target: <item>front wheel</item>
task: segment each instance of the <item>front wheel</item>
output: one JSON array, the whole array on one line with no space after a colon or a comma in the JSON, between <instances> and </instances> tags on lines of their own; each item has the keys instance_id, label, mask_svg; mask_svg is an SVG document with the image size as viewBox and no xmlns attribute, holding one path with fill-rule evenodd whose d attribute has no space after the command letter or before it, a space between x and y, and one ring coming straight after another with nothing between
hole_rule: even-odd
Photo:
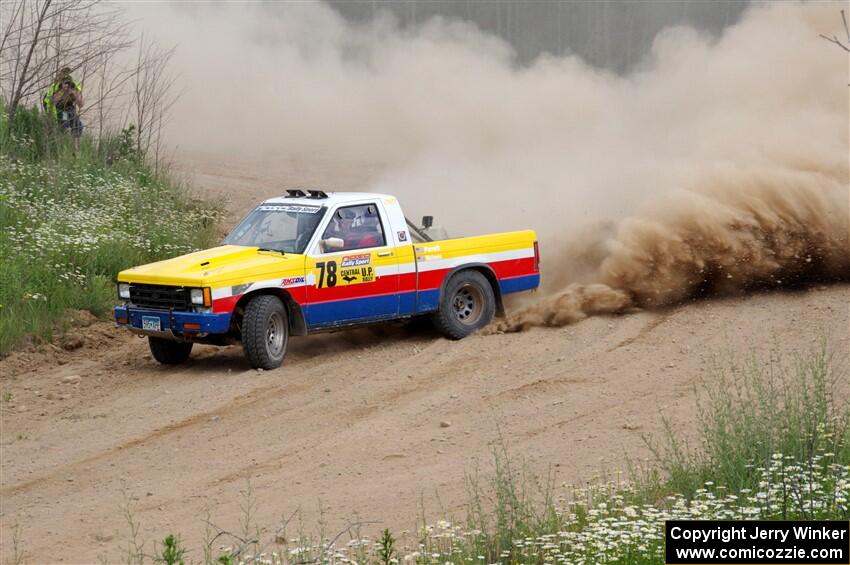
<instances>
[{"instance_id":1,"label":"front wheel","mask_svg":"<svg viewBox=\"0 0 850 565\"><path fill-rule=\"evenodd\" d=\"M433 316L434 325L445 337L455 340L460 339L489 324L495 313L495 298L493 289L486 277L478 271L466 270L455 274L447 283L440 301L439 309Z\"/></svg>"},{"instance_id":2,"label":"front wheel","mask_svg":"<svg viewBox=\"0 0 850 565\"><path fill-rule=\"evenodd\" d=\"M285 306L278 297L271 295L261 295L251 299L246 308L241 327L243 350L252 367L267 370L279 367L283 361L288 343L288 319Z\"/></svg>"},{"instance_id":3,"label":"front wheel","mask_svg":"<svg viewBox=\"0 0 850 565\"><path fill-rule=\"evenodd\" d=\"M193 345L191 342L182 342L151 336L148 339L151 352L154 358L160 363L166 365L175 365L183 363L189 358Z\"/></svg>"}]
</instances>

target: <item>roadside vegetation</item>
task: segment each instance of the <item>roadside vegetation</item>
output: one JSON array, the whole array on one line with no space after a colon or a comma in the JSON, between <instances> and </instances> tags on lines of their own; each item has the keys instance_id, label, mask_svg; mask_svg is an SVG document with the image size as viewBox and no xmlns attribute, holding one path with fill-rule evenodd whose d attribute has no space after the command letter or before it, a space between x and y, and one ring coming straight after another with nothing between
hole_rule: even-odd
<instances>
[{"instance_id":1,"label":"roadside vegetation","mask_svg":"<svg viewBox=\"0 0 850 565\"><path fill-rule=\"evenodd\" d=\"M284 564L330 563L515 564L576 563L656 564L664 562L664 520L675 519L849 520L850 516L850 416L847 357L833 357L824 345L804 355L759 357L718 366L696 392L699 399L697 430L692 446L667 423L665 436L646 439L654 458L632 470L629 481L596 481L580 487L555 484L551 476L534 476L520 459L510 456L504 441L494 443L492 469L468 474L468 514L458 522L421 520L414 536L396 536L387 529L374 539L360 534L370 523L356 521L345 531L305 535L303 525L292 525L293 516L273 528L261 528L251 523L258 507L250 488L244 492L244 519L230 531L221 530L208 518L204 547L188 550L176 536L168 536L147 554L137 536L139 528L127 510L133 538L129 545L127 563Z\"/></svg>"},{"instance_id":2,"label":"roadside vegetation","mask_svg":"<svg viewBox=\"0 0 850 565\"><path fill-rule=\"evenodd\" d=\"M168 176L163 157L166 151L162 133L178 93L173 87L176 75L168 67L174 51L136 35L122 8L99 0L8 0L0 4L0 123L0 357L19 345L48 340L64 330L70 310L86 310L103 317L117 298L113 285L114 276L124 267L181 254L214 241L218 208L195 201ZM61 77L72 77L84 95L85 107L74 101L85 129L76 155L68 131L61 131L56 120L40 110L44 97Z\"/></svg>"},{"instance_id":3,"label":"roadside vegetation","mask_svg":"<svg viewBox=\"0 0 850 565\"><path fill-rule=\"evenodd\" d=\"M136 147L135 128L129 127L117 135L96 140L85 135L79 153L74 154L72 141L37 109L19 107L11 118L0 100L0 356L22 342L48 340L63 330L68 310L86 310L103 317L117 300L114 282L117 272L127 267L182 254L214 243L220 208L193 199L160 168L157 173Z\"/></svg>"}]
</instances>

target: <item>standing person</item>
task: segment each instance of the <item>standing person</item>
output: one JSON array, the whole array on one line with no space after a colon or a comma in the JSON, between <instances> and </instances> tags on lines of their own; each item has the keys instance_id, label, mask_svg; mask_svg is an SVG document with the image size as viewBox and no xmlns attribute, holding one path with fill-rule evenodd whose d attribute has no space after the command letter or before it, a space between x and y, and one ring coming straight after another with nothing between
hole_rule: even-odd
<instances>
[{"instance_id":1,"label":"standing person","mask_svg":"<svg viewBox=\"0 0 850 565\"><path fill-rule=\"evenodd\" d=\"M54 114L61 127L70 131L73 138L75 151L79 150L83 126L79 116L79 110L83 105L82 87L71 77L71 69L65 66L57 75L56 81L49 87L42 100L43 107L46 112Z\"/></svg>"}]
</instances>

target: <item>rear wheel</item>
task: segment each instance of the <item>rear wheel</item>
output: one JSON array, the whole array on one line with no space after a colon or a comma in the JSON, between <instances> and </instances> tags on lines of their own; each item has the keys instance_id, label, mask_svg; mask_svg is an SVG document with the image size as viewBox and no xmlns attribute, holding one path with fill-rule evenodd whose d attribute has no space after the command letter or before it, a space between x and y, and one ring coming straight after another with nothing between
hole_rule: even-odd
<instances>
[{"instance_id":1,"label":"rear wheel","mask_svg":"<svg viewBox=\"0 0 850 565\"><path fill-rule=\"evenodd\" d=\"M151 352L153 356L159 363L167 365L175 365L183 363L189 358L193 345L191 342L181 342L157 337L149 336L148 339Z\"/></svg>"},{"instance_id":2,"label":"rear wheel","mask_svg":"<svg viewBox=\"0 0 850 565\"><path fill-rule=\"evenodd\" d=\"M253 368L272 369L279 367L283 361L288 343L289 324L285 306L278 297L270 295L261 295L250 300L245 310L241 327L243 350Z\"/></svg>"},{"instance_id":3,"label":"rear wheel","mask_svg":"<svg viewBox=\"0 0 850 565\"><path fill-rule=\"evenodd\" d=\"M455 274L447 283L440 301L439 309L433 316L434 325L446 338L458 340L489 324L495 313L495 298L493 289L485 276L478 271L466 270Z\"/></svg>"}]
</instances>

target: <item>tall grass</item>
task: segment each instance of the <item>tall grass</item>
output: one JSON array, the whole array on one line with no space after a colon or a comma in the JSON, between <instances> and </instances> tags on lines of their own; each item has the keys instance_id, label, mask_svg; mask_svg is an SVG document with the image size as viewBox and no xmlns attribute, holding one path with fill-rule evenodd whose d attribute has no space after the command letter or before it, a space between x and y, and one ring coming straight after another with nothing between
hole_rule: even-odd
<instances>
[{"instance_id":1,"label":"tall grass","mask_svg":"<svg viewBox=\"0 0 850 565\"><path fill-rule=\"evenodd\" d=\"M661 441L647 440L658 464L649 477L645 477L644 488L657 497L672 492L690 497L709 480L735 491L757 488L760 477L759 469L769 466L776 452L799 462L811 462L817 455L832 454L821 461L825 465L831 461L850 462L850 417L846 358L835 358L823 341L816 351L803 354L778 356L775 352L766 360L753 355L741 362L732 359L716 366L709 379L705 380L697 391L699 432L696 445L692 446L677 431L675 423L665 418L665 434Z\"/></svg>"},{"instance_id":2,"label":"tall grass","mask_svg":"<svg viewBox=\"0 0 850 565\"><path fill-rule=\"evenodd\" d=\"M11 123L0 102L0 355L27 338L48 339L61 328L67 309L84 309L103 316L115 301L114 278L120 269L177 255L211 245L215 240L220 208L195 200L165 175L157 174L131 149L132 129L114 138L95 140L85 137L77 155L70 140L36 109L19 109Z\"/></svg>"}]
</instances>

